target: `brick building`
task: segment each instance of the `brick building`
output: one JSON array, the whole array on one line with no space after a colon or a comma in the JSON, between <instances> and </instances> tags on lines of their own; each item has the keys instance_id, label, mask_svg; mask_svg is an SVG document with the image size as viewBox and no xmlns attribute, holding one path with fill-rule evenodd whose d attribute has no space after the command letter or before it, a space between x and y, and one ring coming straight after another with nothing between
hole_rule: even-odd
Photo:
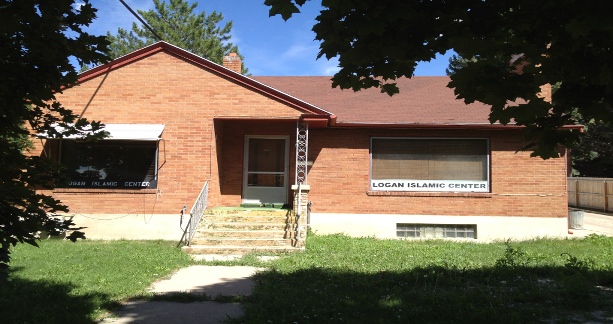
<instances>
[{"instance_id":1,"label":"brick building","mask_svg":"<svg viewBox=\"0 0 613 324\"><path fill-rule=\"evenodd\" d=\"M372 89L356 92L331 88L329 77L248 77L241 75L237 56L227 56L223 67L166 43L160 42L83 73L77 86L66 89L56 97L66 107L91 120L99 120L106 124L111 137L96 143L86 143L73 139L41 139L40 152L67 165L73 176L66 188L57 188L50 193L68 205L77 225L89 226L90 236L105 238L149 238L180 239L179 214L184 207L188 209L208 182L208 206L271 205L292 205L298 186L311 203L310 225L318 233L344 232L353 236L402 237L464 237L484 240L565 235L567 230L566 158L543 160L529 157L529 152L517 151L523 146L521 128L511 125L489 124L489 107L477 104L466 105L455 98L446 77L420 77L398 80L400 94L390 97Z\"/></svg>"}]
</instances>

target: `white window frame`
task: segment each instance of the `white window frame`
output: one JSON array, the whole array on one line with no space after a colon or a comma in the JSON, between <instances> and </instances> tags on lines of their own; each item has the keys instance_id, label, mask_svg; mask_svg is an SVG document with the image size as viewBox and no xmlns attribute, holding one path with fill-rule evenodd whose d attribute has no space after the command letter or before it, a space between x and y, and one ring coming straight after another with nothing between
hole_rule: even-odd
<instances>
[{"instance_id":1,"label":"white window frame","mask_svg":"<svg viewBox=\"0 0 613 324\"><path fill-rule=\"evenodd\" d=\"M418 192L447 192L451 193L466 192L478 192L487 193L491 192L491 151L489 138L461 137L391 137L380 136L376 137L371 137L369 151L369 191L376 191ZM465 180L433 180L411 179L396 179L376 180L372 179L373 171L373 140L382 140L380 139L399 140L481 140L485 141L486 147L486 166L487 170L486 175L487 179L483 181Z\"/></svg>"},{"instance_id":2,"label":"white window frame","mask_svg":"<svg viewBox=\"0 0 613 324\"><path fill-rule=\"evenodd\" d=\"M454 239L460 239L464 240L477 239L477 224L429 224L407 223L396 223L396 237L403 239L441 239L445 238Z\"/></svg>"}]
</instances>

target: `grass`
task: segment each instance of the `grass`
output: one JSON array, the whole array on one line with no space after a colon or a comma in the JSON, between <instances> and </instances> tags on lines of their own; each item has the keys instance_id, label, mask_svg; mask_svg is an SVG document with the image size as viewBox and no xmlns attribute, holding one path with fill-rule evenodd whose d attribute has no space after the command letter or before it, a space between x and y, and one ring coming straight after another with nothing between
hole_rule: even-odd
<instances>
[{"instance_id":1,"label":"grass","mask_svg":"<svg viewBox=\"0 0 613 324\"><path fill-rule=\"evenodd\" d=\"M42 240L39 248L26 245L19 245L13 248L9 282L0 283L0 323L92 323L107 312L118 306L120 302L129 298L146 295L146 288L154 281L167 276L174 271L191 263L190 258L175 247L176 243L157 241L142 242L132 241L81 241L77 243L55 240Z\"/></svg>"},{"instance_id":2,"label":"grass","mask_svg":"<svg viewBox=\"0 0 613 324\"><path fill-rule=\"evenodd\" d=\"M276 261L260 262L253 254L233 262L193 262L170 242L105 241L86 241L75 243L51 240L42 241L40 249L24 245L13 248L10 281L0 284L0 323L92 323L124 301L130 299L168 300L180 302L201 301L200 297L183 294L164 296L153 296L145 290L153 282L167 276L178 268L193 264L251 265L271 269L257 275L253 296L239 299L229 297L218 302L243 302L246 316L238 322L257 323L319 323L334 322L359 323L509 323L613 321L613 238L593 236L580 240L541 240L487 244L459 243L444 241L417 241L377 240L370 238L351 238L341 235L320 236L309 234L306 252L284 255Z\"/></svg>"},{"instance_id":3,"label":"grass","mask_svg":"<svg viewBox=\"0 0 613 324\"><path fill-rule=\"evenodd\" d=\"M253 296L246 305L246 323L319 323L323 322L370 323L531 323L545 321L560 322L613 321L613 238L594 236L584 240L539 240L517 243L476 244L441 241L420 241L377 240L369 238L352 239L342 235L324 236L309 235L306 253L287 256L268 267L272 270L259 274Z\"/></svg>"}]
</instances>

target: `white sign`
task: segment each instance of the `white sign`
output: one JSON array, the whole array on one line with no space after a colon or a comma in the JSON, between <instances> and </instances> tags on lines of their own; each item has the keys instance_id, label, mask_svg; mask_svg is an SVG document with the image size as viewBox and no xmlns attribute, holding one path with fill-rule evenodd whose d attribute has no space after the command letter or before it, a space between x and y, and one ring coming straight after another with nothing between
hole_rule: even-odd
<instances>
[{"instance_id":1,"label":"white sign","mask_svg":"<svg viewBox=\"0 0 613 324\"><path fill-rule=\"evenodd\" d=\"M488 181L453 180L404 180L388 179L386 180L371 180L371 190L382 191L408 191L431 192L489 192L489 186Z\"/></svg>"}]
</instances>

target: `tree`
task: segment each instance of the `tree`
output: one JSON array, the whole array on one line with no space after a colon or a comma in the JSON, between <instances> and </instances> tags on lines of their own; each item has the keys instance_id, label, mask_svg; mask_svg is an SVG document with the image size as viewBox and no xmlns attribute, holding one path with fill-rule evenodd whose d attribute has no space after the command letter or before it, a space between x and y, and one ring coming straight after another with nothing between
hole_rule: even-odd
<instances>
[{"instance_id":1,"label":"tree","mask_svg":"<svg viewBox=\"0 0 613 324\"><path fill-rule=\"evenodd\" d=\"M199 3L188 4L185 0L171 0L167 3L162 0L154 0L155 10L143 11L139 10L138 13L155 32L165 41L222 65L223 56L231 52L238 53L238 47L230 42L232 24L231 20L221 27L217 26L223 19L223 15L214 11L208 16L204 11L199 14L193 13ZM111 43L110 48L110 57L116 58L158 41L155 35L146 28L133 23L131 32L119 27L116 35L106 34ZM243 73L248 72L243 67Z\"/></svg>"},{"instance_id":2,"label":"tree","mask_svg":"<svg viewBox=\"0 0 613 324\"><path fill-rule=\"evenodd\" d=\"M613 177L613 128L610 122L594 121L585 121L585 135L580 138L580 142L571 154L573 165L573 174L576 175L591 177Z\"/></svg>"},{"instance_id":3,"label":"tree","mask_svg":"<svg viewBox=\"0 0 613 324\"><path fill-rule=\"evenodd\" d=\"M576 146L572 151L570 155L573 167L571 175L575 176L594 177L613 177L613 129L610 122L606 122L593 120L585 120L575 110L572 114L574 119L584 126L583 132ZM468 59L454 55L449 60L449 66L446 70L447 75L451 76L461 69L465 67L468 61L475 61L477 58ZM554 91L560 85L557 84L553 86Z\"/></svg>"},{"instance_id":4,"label":"tree","mask_svg":"<svg viewBox=\"0 0 613 324\"><path fill-rule=\"evenodd\" d=\"M449 59L449 65L447 69L446 67L446 73L449 77L450 76L454 75L457 71L465 67L469 63L467 62L475 61L478 59L476 58L470 58L470 59L458 56L459 55L452 55Z\"/></svg>"},{"instance_id":5,"label":"tree","mask_svg":"<svg viewBox=\"0 0 613 324\"><path fill-rule=\"evenodd\" d=\"M80 28L86 26L94 19L96 10L85 0L76 5L75 0L0 0L0 94L0 164L2 168L0 175L0 275L7 269L10 259L10 247L20 243L36 244L36 233L43 230L52 234L76 229L71 221L63 221L53 217L52 212L67 211L67 207L53 197L40 193L37 189L52 189L60 179L57 166L48 159L29 154L31 133L46 133L50 137L59 137L75 134L91 135L92 138L104 136L104 132L100 132L103 125L98 122L90 122L79 117L55 100L55 93L76 82L78 75L68 59L73 56L80 63L102 62L107 60L106 52L108 44L104 36L92 36ZM76 230L67 237L73 241L84 237L82 232Z\"/></svg>"},{"instance_id":6,"label":"tree","mask_svg":"<svg viewBox=\"0 0 613 324\"><path fill-rule=\"evenodd\" d=\"M559 146L573 147L579 137L578 130L563 126L575 124L572 113L575 109L587 120L613 121L613 22L608 15L608 3L596 0L491 1L475 0L453 1L437 0L423 1L363 0L323 0L321 12L313 29L321 43L318 57L338 57L340 69L332 79L332 86L356 90L379 86L382 91L391 95L399 91L392 81L400 77L412 77L417 62L430 60L452 48L460 57L475 58L451 76L449 87L454 89L456 96L468 103L478 101L491 106L490 122L513 123L525 126L527 146L533 150L532 155L547 158L559 156ZM306 0L266 0L271 15L280 14L285 20L298 11ZM549 102L538 96L541 85L559 85L553 96L553 102Z\"/></svg>"}]
</instances>

